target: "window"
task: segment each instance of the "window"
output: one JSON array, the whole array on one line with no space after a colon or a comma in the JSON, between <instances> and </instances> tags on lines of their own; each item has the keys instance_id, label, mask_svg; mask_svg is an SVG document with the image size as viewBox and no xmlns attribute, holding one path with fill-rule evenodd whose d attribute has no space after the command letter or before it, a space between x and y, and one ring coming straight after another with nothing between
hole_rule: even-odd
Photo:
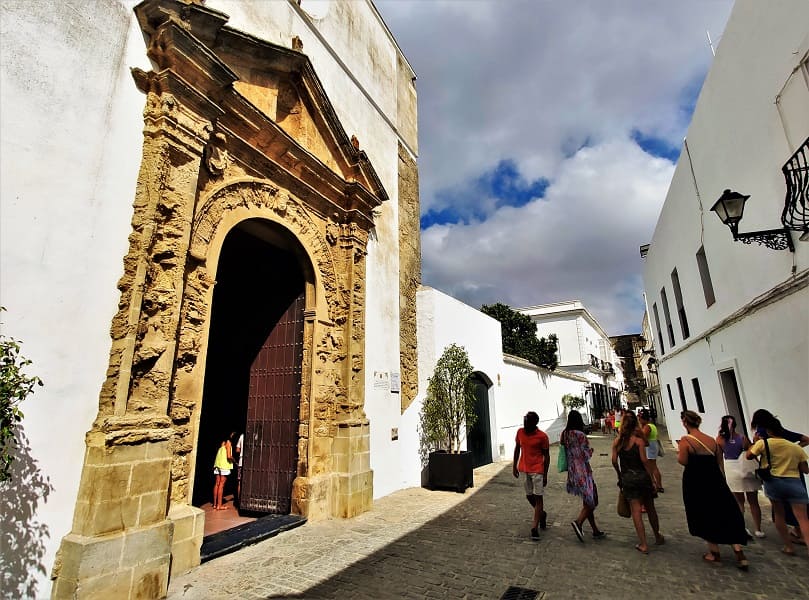
<instances>
[{"instance_id":1,"label":"window","mask_svg":"<svg viewBox=\"0 0 809 600\"><path fill-rule=\"evenodd\" d=\"M673 330L667 298L665 288L661 288L661 303L662 303L665 320L670 346L674 346L675 342Z\"/></svg>"},{"instance_id":2,"label":"window","mask_svg":"<svg viewBox=\"0 0 809 600\"><path fill-rule=\"evenodd\" d=\"M705 413L704 406L699 383L698 378L692 378L692 386L694 391L695 399L697 404L698 412Z\"/></svg>"},{"instance_id":3,"label":"window","mask_svg":"<svg viewBox=\"0 0 809 600\"><path fill-rule=\"evenodd\" d=\"M686 314L683 302L682 294L677 269L675 268L671 274L671 279L675 298L675 302L683 339L687 339L690 335Z\"/></svg>"},{"instance_id":4,"label":"window","mask_svg":"<svg viewBox=\"0 0 809 600\"><path fill-rule=\"evenodd\" d=\"M676 380L679 395L683 411L688 410L687 406L682 379L679 376Z\"/></svg>"},{"instance_id":5,"label":"window","mask_svg":"<svg viewBox=\"0 0 809 600\"><path fill-rule=\"evenodd\" d=\"M665 348L661 330L658 311L656 303L653 303L653 315L655 323L657 333L660 346L660 351L661 355L665 352Z\"/></svg>"},{"instance_id":6,"label":"window","mask_svg":"<svg viewBox=\"0 0 809 600\"><path fill-rule=\"evenodd\" d=\"M700 247L699 251L696 254L696 258L703 290L707 308L716 302L710 274L706 257L704 247Z\"/></svg>"},{"instance_id":7,"label":"window","mask_svg":"<svg viewBox=\"0 0 809 600\"><path fill-rule=\"evenodd\" d=\"M670 403L670 407L673 412L675 409L672 393L671 389L670 384L666 384L666 386Z\"/></svg>"}]
</instances>

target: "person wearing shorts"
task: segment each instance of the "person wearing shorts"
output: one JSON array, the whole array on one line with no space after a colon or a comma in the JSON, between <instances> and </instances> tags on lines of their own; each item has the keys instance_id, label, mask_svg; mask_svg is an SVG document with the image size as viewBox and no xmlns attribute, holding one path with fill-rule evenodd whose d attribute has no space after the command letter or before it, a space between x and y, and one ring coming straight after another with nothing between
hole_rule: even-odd
<instances>
[{"instance_id":1,"label":"person wearing shorts","mask_svg":"<svg viewBox=\"0 0 809 600\"><path fill-rule=\"evenodd\" d=\"M532 539L539 539L538 528L545 529L547 525L547 515L544 509L543 495L547 482L547 475L550 462L549 441L547 434L538 428L539 416L533 410L524 416L524 426L518 430L515 441L515 447L513 461L513 476L518 479L521 472L525 475L525 491L527 499L533 510L531 533Z\"/></svg>"},{"instance_id":2,"label":"person wearing shorts","mask_svg":"<svg viewBox=\"0 0 809 600\"><path fill-rule=\"evenodd\" d=\"M644 436L648 444L645 449L647 460L651 462L652 470L652 478L657 487L657 491L661 493L664 492L661 473L657 465L657 459L659 456L660 442L658 436L658 431L656 425L651 422L649 412L645 409L641 409L637 415L640 426Z\"/></svg>"},{"instance_id":3,"label":"person wearing shorts","mask_svg":"<svg viewBox=\"0 0 809 600\"><path fill-rule=\"evenodd\" d=\"M213 506L214 510L225 510L223 499L223 495L225 483L233 468L232 439L236 433L232 433L222 441L216 455L213 470L215 476L215 480L213 492Z\"/></svg>"},{"instance_id":4,"label":"person wearing shorts","mask_svg":"<svg viewBox=\"0 0 809 600\"><path fill-rule=\"evenodd\" d=\"M760 416L756 417L756 424L766 431L766 437L758 440L750 446L746 454L747 460L760 459L762 468L770 467L771 477L763 480L765 495L770 499L774 512L776 529L784 542L783 553L790 555L795 553L793 542L788 533L785 517L785 507L790 506L798 522L804 543L809 547L809 517L806 512L809 499L806 487L800 475L809 473L809 464L806 453L800 446L784 438L785 431L776 417L769 415L765 418Z\"/></svg>"}]
</instances>

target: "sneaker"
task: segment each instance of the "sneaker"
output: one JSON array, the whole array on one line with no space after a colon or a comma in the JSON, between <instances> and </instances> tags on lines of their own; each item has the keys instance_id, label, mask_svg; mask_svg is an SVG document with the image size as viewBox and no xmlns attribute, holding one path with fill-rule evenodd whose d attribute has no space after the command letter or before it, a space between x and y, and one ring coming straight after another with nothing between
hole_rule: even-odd
<instances>
[{"instance_id":1,"label":"sneaker","mask_svg":"<svg viewBox=\"0 0 809 600\"><path fill-rule=\"evenodd\" d=\"M537 540L540 539L539 533L537 529L536 528L532 528L531 531L531 537L533 540Z\"/></svg>"},{"instance_id":2,"label":"sneaker","mask_svg":"<svg viewBox=\"0 0 809 600\"><path fill-rule=\"evenodd\" d=\"M543 530L547 530L547 515L546 511L543 510L540 516L539 524L539 528Z\"/></svg>"},{"instance_id":3,"label":"sneaker","mask_svg":"<svg viewBox=\"0 0 809 600\"><path fill-rule=\"evenodd\" d=\"M766 534L762 531L758 530L754 532L754 536L757 538L765 538L766 536Z\"/></svg>"},{"instance_id":4,"label":"sneaker","mask_svg":"<svg viewBox=\"0 0 809 600\"><path fill-rule=\"evenodd\" d=\"M574 520L574 521L571 522L571 525L579 540L579 541L583 543L584 541L583 531L582 530L581 525Z\"/></svg>"},{"instance_id":5,"label":"sneaker","mask_svg":"<svg viewBox=\"0 0 809 600\"><path fill-rule=\"evenodd\" d=\"M595 539L602 539L606 537L606 533L603 531L593 532L592 537Z\"/></svg>"}]
</instances>

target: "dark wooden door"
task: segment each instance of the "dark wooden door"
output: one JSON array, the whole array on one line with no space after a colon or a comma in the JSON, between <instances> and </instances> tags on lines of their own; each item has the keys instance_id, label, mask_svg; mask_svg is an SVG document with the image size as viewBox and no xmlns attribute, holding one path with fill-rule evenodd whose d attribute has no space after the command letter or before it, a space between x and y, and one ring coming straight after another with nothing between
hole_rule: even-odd
<instances>
[{"instance_id":1,"label":"dark wooden door","mask_svg":"<svg viewBox=\"0 0 809 600\"><path fill-rule=\"evenodd\" d=\"M298 452L298 438L303 340L304 293L291 303L267 338L251 366L244 448L241 509L251 511L285 514L290 513L292 484L297 472Z\"/></svg>"},{"instance_id":2,"label":"dark wooden door","mask_svg":"<svg viewBox=\"0 0 809 600\"><path fill-rule=\"evenodd\" d=\"M467 449L472 452L474 467L492 463L491 433L490 424L489 403L488 384L480 377L474 374L471 378L475 399L475 407L476 421L467 433Z\"/></svg>"}]
</instances>

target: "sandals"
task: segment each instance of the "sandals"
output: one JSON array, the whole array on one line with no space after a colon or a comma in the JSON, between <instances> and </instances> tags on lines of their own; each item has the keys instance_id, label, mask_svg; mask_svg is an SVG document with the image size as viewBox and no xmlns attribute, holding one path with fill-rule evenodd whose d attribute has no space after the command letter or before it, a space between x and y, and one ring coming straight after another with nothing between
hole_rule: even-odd
<instances>
[{"instance_id":1,"label":"sandals","mask_svg":"<svg viewBox=\"0 0 809 600\"><path fill-rule=\"evenodd\" d=\"M790 556L795 556L795 552L794 549L786 548L788 547L783 547L781 551L784 554Z\"/></svg>"},{"instance_id":2,"label":"sandals","mask_svg":"<svg viewBox=\"0 0 809 600\"><path fill-rule=\"evenodd\" d=\"M702 556L702 560L709 563L720 563L721 561L719 552L709 551Z\"/></svg>"},{"instance_id":3,"label":"sandals","mask_svg":"<svg viewBox=\"0 0 809 600\"><path fill-rule=\"evenodd\" d=\"M642 548L640 544L636 544L635 547L636 550L643 554L649 555L648 549L642 549Z\"/></svg>"},{"instance_id":4,"label":"sandals","mask_svg":"<svg viewBox=\"0 0 809 600\"><path fill-rule=\"evenodd\" d=\"M747 571L749 567L749 563L744 554L742 550L734 550L735 555L736 559L736 567L743 571Z\"/></svg>"},{"instance_id":5,"label":"sandals","mask_svg":"<svg viewBox=\"0 0 809 600\"><path fill-rule=\"evenodd\" d=\"M655 544L658 545L664 545L665 543L665 537L661 534L656 534L655 537Z\"/></svg>"}]
</instances>

